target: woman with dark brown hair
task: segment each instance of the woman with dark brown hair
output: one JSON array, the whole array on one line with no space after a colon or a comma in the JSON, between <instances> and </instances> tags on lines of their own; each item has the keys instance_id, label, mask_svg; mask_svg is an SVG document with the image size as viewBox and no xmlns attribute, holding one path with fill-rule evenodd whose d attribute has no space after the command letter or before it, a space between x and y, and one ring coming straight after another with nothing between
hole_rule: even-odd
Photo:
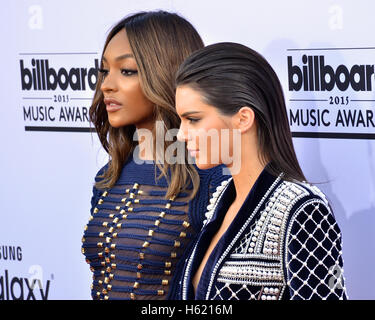
<instances>
[{"instance_id":1,"label":"woman with dark brown hair","mask_svg":"<svg viewBox=\"0 0 375 320\"><path fill-rule=\"evenodd\" d=\"M236 43L221 43L208 46L193 53L182 65L177 73L176 108L181 120L178 138L187 143L187 147L196 158L196 164L201 169L209 169L218 164L225 164L233 175L220 185L210 200L204 225L192 249L186 262L180 287L177 291L176 299L258 300L305 299L347 299L343 278L343 267L340 231L325 195L316 187L307 183L299 164L294 149L281 85L275 71L261 55L247 47ZM207 131L218 132L219 161L212 163L213 150L201 146ZM237 133L239 138L235 144L234 139L224 140L225 135L235 137ZM232 157L225 156L224 146Z\"/></svg>"},{"instance_id":2,"label":"woman with dark brown hair","mask_svg":"<svg viewBox=\"0 0 375 320\"><path fill-rule=\"evenodd\" d=\"M102 145L109 155L109 162L98 172L93 190L91 216L84 233L82 251L93 273L92 297L96 299L167 299L174 287L174 280L182 267L184 252L202 225L204 209L207 205L210 190L224 179L220 170L202 171L191 164L185 154L176 161L176 150L169 152L178 142L175 137L158 136L157 129L169 130L178 128L180 121L174 107L174 78L179 65L190 54L204 45L198 33L190 23L176 14L162 11L138 13L125 18L116 24L109 33L104 46L97 86L89 113Z\"/></svg>"}]
</instances>

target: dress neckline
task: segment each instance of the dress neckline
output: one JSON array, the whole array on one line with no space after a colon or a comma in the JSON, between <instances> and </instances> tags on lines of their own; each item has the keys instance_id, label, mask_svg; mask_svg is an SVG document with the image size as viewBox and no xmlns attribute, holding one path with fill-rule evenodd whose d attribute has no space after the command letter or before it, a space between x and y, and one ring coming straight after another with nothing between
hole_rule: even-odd
<instances>
[{"instance_id":1,"label":"dress neckline","mask_svg":"<svg viewBox=\"0 0 375 320\"><path fill-rule=\"evenodd\" d=\"M233 220L227 229L218 241L207 260L198 283L195 294L195 299L201 300L205 298L212 273L212 270L220 258L225 248L229 245L262 198L265 193L272 185L276 178L268 172L266 166L263 170L255 182ZM236 193L233 178L229 183L214 211L212 218L202 230L201 235L198 240L198 250L191 274L191 280L192 280L207 250L212 238L216 233L220 227L227 212L234 200Z\"/></svg>"}]
</instances>

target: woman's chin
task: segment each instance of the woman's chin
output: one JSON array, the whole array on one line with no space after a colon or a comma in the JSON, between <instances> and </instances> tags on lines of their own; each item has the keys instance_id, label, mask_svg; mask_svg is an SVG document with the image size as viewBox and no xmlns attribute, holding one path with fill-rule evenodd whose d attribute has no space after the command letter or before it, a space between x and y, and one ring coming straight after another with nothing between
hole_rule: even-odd
<instances>
[{"instance_id":1,"label":"woman's chin","mask_svg":"<svg viewBox=\"0 0 375 320\"><path fill-rule=\"evenodd\" d=\"M199 161L199 159L196 159L195 162L196 165L199 169L204 170L210 169L219 165L220 164L214 164L202 162Z\"/></svg>"},{"instance_id":2,"label":"woman's chin","mask_svg":"<svg viewBox=\"0 0 375 320\"><path fill-rule=\"evenodd\" d=\"M118 128L129 125L130 124L132 124L128 122L130 121L124 121L124 119L118 119L118 117L108 117L108 121L112 128Z\"/></svg>"}]
</instances>

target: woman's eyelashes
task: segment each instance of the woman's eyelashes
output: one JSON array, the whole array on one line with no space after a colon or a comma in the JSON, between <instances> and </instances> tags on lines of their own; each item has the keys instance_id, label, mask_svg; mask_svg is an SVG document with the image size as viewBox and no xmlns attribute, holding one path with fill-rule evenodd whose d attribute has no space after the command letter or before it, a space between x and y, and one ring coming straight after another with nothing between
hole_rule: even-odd
<instances>
[{"instance_id":1,"label":"woman's eyelashes","mask_svg":"<svg viewBox=\"0 0 375 320\"><path fill-rule=\"evenodd\" d=\"M99 68L98 71L102 76L104 79L108 73L108 70L103 68Z\"/></svg>"},{"instance_id":2,"label":"woman's eyelashes","mask_svg":"<svg viewBox=\"0 0 375 320\"><path fill-rule=\"evenodd\" d=\"M121 69L121 73L125 76L131 76L136 74L139 72L135 69Z\"/></svg>"},{"instance_id":3,"label":"woman's eyelashes","mask_svg":"<svg viewBox=\"0 0 375 320\"><path fill-rule=\"evenodd\" d=\"M187 117L186 119L188 120L190 124L194 124L198 122L199 122L200 118L195 118Z\"/></svg>"},{"instance_id":4,"label":"woman's eyelashes","mask_svg":"<svg viewBox=\"0 0 375 320\"><path fill-rule=\"evenodd\" d=\"M125 77L132 76L138 73L139 72L135 69L121 69L120 71L122 75L127 76ZM97 70L99 71L97 72L101 73L103 78L104 78L109 74L109 70L104 68L101 68Z\"/></svg>"}]
</instances>

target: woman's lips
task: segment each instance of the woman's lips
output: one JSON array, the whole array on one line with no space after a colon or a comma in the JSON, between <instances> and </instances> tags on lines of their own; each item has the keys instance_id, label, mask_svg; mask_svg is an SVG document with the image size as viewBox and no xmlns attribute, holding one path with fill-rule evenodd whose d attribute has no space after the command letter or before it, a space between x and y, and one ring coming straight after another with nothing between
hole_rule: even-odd
<instances>
[{"instance_id":1,"label":"woman's lips","mask_svg":"<svg viewBox=\"0 0 375 320\"><path fill-rule=\"evenodd\" d=\"M114 112L122 108L122 107L121 103L112 98L104 98L104 103L106 104L106 108L107 112Z\"/></svg>"},{"instance_id":2,"label":"woman's lips","mask_svg":"<svg viewBox=\"0 0 375 320\"><path fill-rule=\"evenodd\" d=\"M120 105L109 104L111 105L107 105L106 108L107 112L114 112L122 108L122 106Z\"/></svg>"}]
</instances>

